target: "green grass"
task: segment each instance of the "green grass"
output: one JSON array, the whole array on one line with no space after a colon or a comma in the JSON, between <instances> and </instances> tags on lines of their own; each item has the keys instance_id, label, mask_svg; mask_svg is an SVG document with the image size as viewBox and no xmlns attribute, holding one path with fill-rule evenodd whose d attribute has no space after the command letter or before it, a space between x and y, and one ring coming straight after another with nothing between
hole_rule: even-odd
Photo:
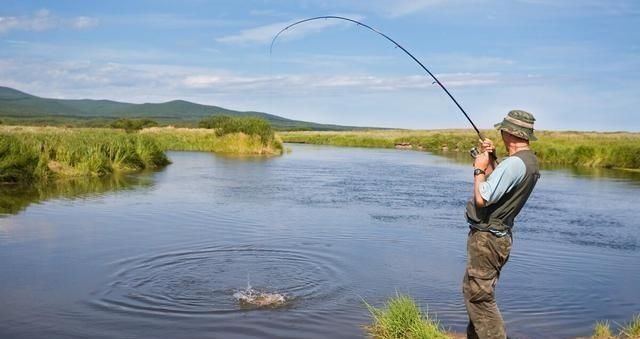
<instances>
[{"instance_id":1,"label":"green grass","mask_svg":"<svg viewBox=\"0 0 640 339\"><path fill-rule=\"evenodd\" d=\"M556 165L601 168L619 168L635 170L640 169L640 133L628 133L565 132L537 131L538 141L532 142L531 147L536 153L541 163L549 165ZM478 136L472 130L427 130L423 131L411 130L372 130L368 131L336 132L284 132L278 133L285 142L318 144L339 146L358 147L392 148L399 144L409 144L414 149L436 152L466 152L478 143ZM498 132L494 130L486 130L484 134L495 142L500 156L506 155Z\"/></svg>"},{"instance_id":2,"label":"green grass","mask_svg":"<svg viewBox=\"0 0 640 339\"><path fill-rule=\"evenodd\" d=\"M594 339L640 339L640 314L636 314L630 322L624 325L620 326L619 333L615 336L612 331L608 321L598 321L595 326L591 338Z\"/></svg>"},{"instance_id":3,"label":"green grass","mask_svg":"<svg viewBox=\"0 0 640 339\"><path fill-rule=\"evenodd\" d=\"M282 142L279 138L274 136L265 144L263 137L258 134L247 134L239 132L226 134L220 136L216 135L216 131L212 129L194 129L165 127L163 128L151 128L140 131L140 135L146 135L152 137L159 145L163 150L200 151L205 151L225 154L246 155L275 155L282 154L283 150Z\"/></svg>"},{"instance_id":4,"label":"green grass","mask_svg":"<svg viewBox=\"0 0 640 339\"><path fill-rule=\"evenodd\" d=\"M151 137L137 134L129 134L119 131L100 129L78 129L5 127L0 130L0 150L2 157L0 164L0 182L21 182L37 180L44 180L57 177L92 176L98 177L115 172L126 172L166 166L169 162L163 151Z\"/></svg>"},{"instance_id":5,"label":"green grass","mask_svg":"<svg viewBox=\"0 0 640 339\"><path fill-rule=\"evenodd\" d=\"M376 308L368 304L366 304L373 319L372 324L365 327L366 332L371 338L378 339L444 339L449 338L436 321L430 318L428 314L422 311L413 299L404 295L398 294L389 300L383 308Z\"/></svg>"},{"instance_id":6,"label":"green grass","mask_svg":"<svg viewBox=\"0 0 640 339\"><path fill-rule=\"evenodd\" d=\"M599 321L595 324L593 333L591 337L593 339L611 339L615 338L615 337L612 332L610 325L608 321Z\"/></svg>"},{"instance_id":7,"label":"green grass","mask_svg":"<svg viewBox=\"0 0 640 339\"><path fill-rule=\"evenodd\" d=\"M620 332L620 337L623 338L636 339L640 339L640 314L636 314L632 319L627 325L623 326Z\"/></svg>"},{"instance_id":8,"label":"green grass","mask_svg":"<svg viewBox=\"0 0 640 339\"><path fill-rule=\"evenodd\" d=\"M169 128L150 128L132 134L117 129L0 126L0 183L22 183L59 178L88 176L99 177L118 172L129 172L162 167L170 163L164 151L171 150L194 150L239 155L268 155L281 154L283 150L282 143L278 138L274 137L265 145L263 137L258 134L231 133L217 137L214 130Z\"/></svg>"}]
</instances>

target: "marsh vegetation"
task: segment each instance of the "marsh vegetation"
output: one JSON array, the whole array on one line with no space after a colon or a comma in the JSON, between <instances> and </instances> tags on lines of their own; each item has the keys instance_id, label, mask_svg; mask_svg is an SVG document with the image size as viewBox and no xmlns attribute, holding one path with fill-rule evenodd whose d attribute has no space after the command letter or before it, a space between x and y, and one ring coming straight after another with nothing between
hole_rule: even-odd
<instances>
[{"instance_id":1,"label":"marsh vegetation","mask_svg":"<svg viewBox=\"0 0 640 339\"><path fill-rule=\"evenodd\" d=\"M531 147L536 153L540 161L544 164L606 168L640 169L640 133L631 133L621 132L611 133L560 131L537 131L538 141L532 142ZM440 153L460 151L465 152L478 144L478 136L471 130L369 130L371 131L337 132L283 132L279 134L285 142L357 147L392 148L397 146ZM497 142L499 155L505 156L499 144L500 136L496 130L482 131L489 138Z\"/></svg>"},{"instance_id":2,"label":"marsh vegetation","mask_svg":"<svg viewBox=\"0 0 640 339\"><path fill-rule=\"evenodd\" d=\"M174 150L203 151L243 155L273 155L282 153L282 143L274 134L269 124L259 119L230 118L226 125L219 129L195 129L164 127L153 127L134 132L137 128L144 125L145 121L122 121L123 129L4 126L0 127L0 182L9 183L44 181L55 178L89 176L100 177L113 173L129 172L163 167L170 163L164 151Z\"/></svg>"}]
</instances>

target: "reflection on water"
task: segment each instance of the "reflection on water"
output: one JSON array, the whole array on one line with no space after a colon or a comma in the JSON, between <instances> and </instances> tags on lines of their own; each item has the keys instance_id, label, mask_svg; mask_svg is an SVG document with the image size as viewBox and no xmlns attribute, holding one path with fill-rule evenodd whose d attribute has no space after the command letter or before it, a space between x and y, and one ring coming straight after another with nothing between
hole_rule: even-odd
<instances>
[{"instance_id":1,"label":"reflection on water","mask_svg":"<svg viewBox=\"0 0 640 339\"><path fill-rule=\"evenodd\" d=\"M105 193L113 191L133 189L151 186L152 182L151 178L140 175L111 175L104 178L86 177L63 179L52 181L45 183L37 183L30 185L4 184L0 184L0 215L12 214L16 214L23 210L33 203L37 203L51 199L75 199L101 195Z\"/></svg>"},{"instance_id":2,"label":"reflection on water","mask_svg":"<svg viewBox=\"0 0 640 339\"><path fill-rule=\"evenodd\" d=\"M571 167L556 165L543 165L542 170L549 170L565 172L577 177L581 177L593 179L619 179L634 185L640 185L640 171L601 168L581 167Z\"/></svg>"}]
</instances>

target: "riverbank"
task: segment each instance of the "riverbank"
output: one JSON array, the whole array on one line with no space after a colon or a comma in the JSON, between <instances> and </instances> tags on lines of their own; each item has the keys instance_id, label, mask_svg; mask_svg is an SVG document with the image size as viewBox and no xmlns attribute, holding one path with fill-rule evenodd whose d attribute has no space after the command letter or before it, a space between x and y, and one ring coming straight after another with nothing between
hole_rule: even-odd
<instances>
[{"instance_id":1,"label":"riverbank","mask_svg":"<svg viewBox=\"0 0 640 339\"><path fill-rule=\"evenodd\" d=\"M428 313L423 311L413 298L406 295L397 294L388 300L382 308L377 308L364 302L372 317L372 323L364 328L369 337L375 339L457 339L466 338L464 334L445 331L444 327ZM625 324L618 324L616 329L612 329L609 321L598 321L594 326L593 332L590 337L582 338L601 339L640 339L640 314L632 317L631 321Z\"/></svg>"},{"instance_id":2,"label":"riverbank","mask_svg":"<svg viewBox=\"0 0 640 339\"><path fill-rule=\"evenodd\" d=\"M539 141L532 142L531 146L542 164L601 168L613 168L631 170L640 170L640 133L612 132L535 131ZM284 142L342 146L349 147L396 148L411 149L439 153L466 152L472 147L477 146L478 136L471 130L451 130L381 130L338 132L282 132L278 133ZM494 141L500 141L500 136L496 130L487 130L482 133ZM502 148L498 145L498 156L504 156Z\"/></svg>"},{"instance_id":3,"label":"riverbank","mask_svg":"<svg viewBox=\"0 0 640 339\"><path fill-rule=\"evenodd\" d=\"M282 154L283 150L282 140L278 137L265 138L258 134L232 133L218 136L215 129L195 128L154 127L143 129L138 133L141 135L152 137L164 151L202 151L225 154L246 155L256 155L269 156Z\"/></svg>"},{"instance_id":4,"label":"riverbank","mask_svg":"<svg viewBox=\"0 0 640 339\"><path fill-rule=\"evenodd\" d=\"M282 142L276 137L266 142L258 135L249 135L242 133L234 133L217 136L214 129L158 128L151 128L132 133L117 129L7 126L0 126L0 183L27 183L35 181L44 181L56 178L91 176L100 177L114 173L123 173L163 167L170 163L164 151L173 150L203 151L239 155L274 155L282 153Z\"/></svg>"}]
</instances>

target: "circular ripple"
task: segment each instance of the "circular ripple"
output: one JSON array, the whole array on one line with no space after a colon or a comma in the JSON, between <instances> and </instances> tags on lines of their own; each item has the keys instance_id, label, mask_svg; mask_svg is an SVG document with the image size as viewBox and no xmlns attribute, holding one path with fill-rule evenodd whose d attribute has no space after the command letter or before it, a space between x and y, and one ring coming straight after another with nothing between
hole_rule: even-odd
<instances>
[{"instance_id":1,"label":"circular ripple","mask_svg":"<svg viewBox=\"0 0 640 339\"><path fill-rule=\"evenodd\" d=\"M167 253L151 257L128 259L115 264L121 269L113 275L112 280L103 291L96 292L97 298L90 302L92 306L109 311L164 315L201 315L237 312L242 310L233 296L235 292L245 289L250 282L252 287L261 291L284 294L293 304L315 300L321 303L333 299L343 290L341 275L337 258L315 251L259 248L247 247L211 248Z\"/></svg>"}]
</instances>

